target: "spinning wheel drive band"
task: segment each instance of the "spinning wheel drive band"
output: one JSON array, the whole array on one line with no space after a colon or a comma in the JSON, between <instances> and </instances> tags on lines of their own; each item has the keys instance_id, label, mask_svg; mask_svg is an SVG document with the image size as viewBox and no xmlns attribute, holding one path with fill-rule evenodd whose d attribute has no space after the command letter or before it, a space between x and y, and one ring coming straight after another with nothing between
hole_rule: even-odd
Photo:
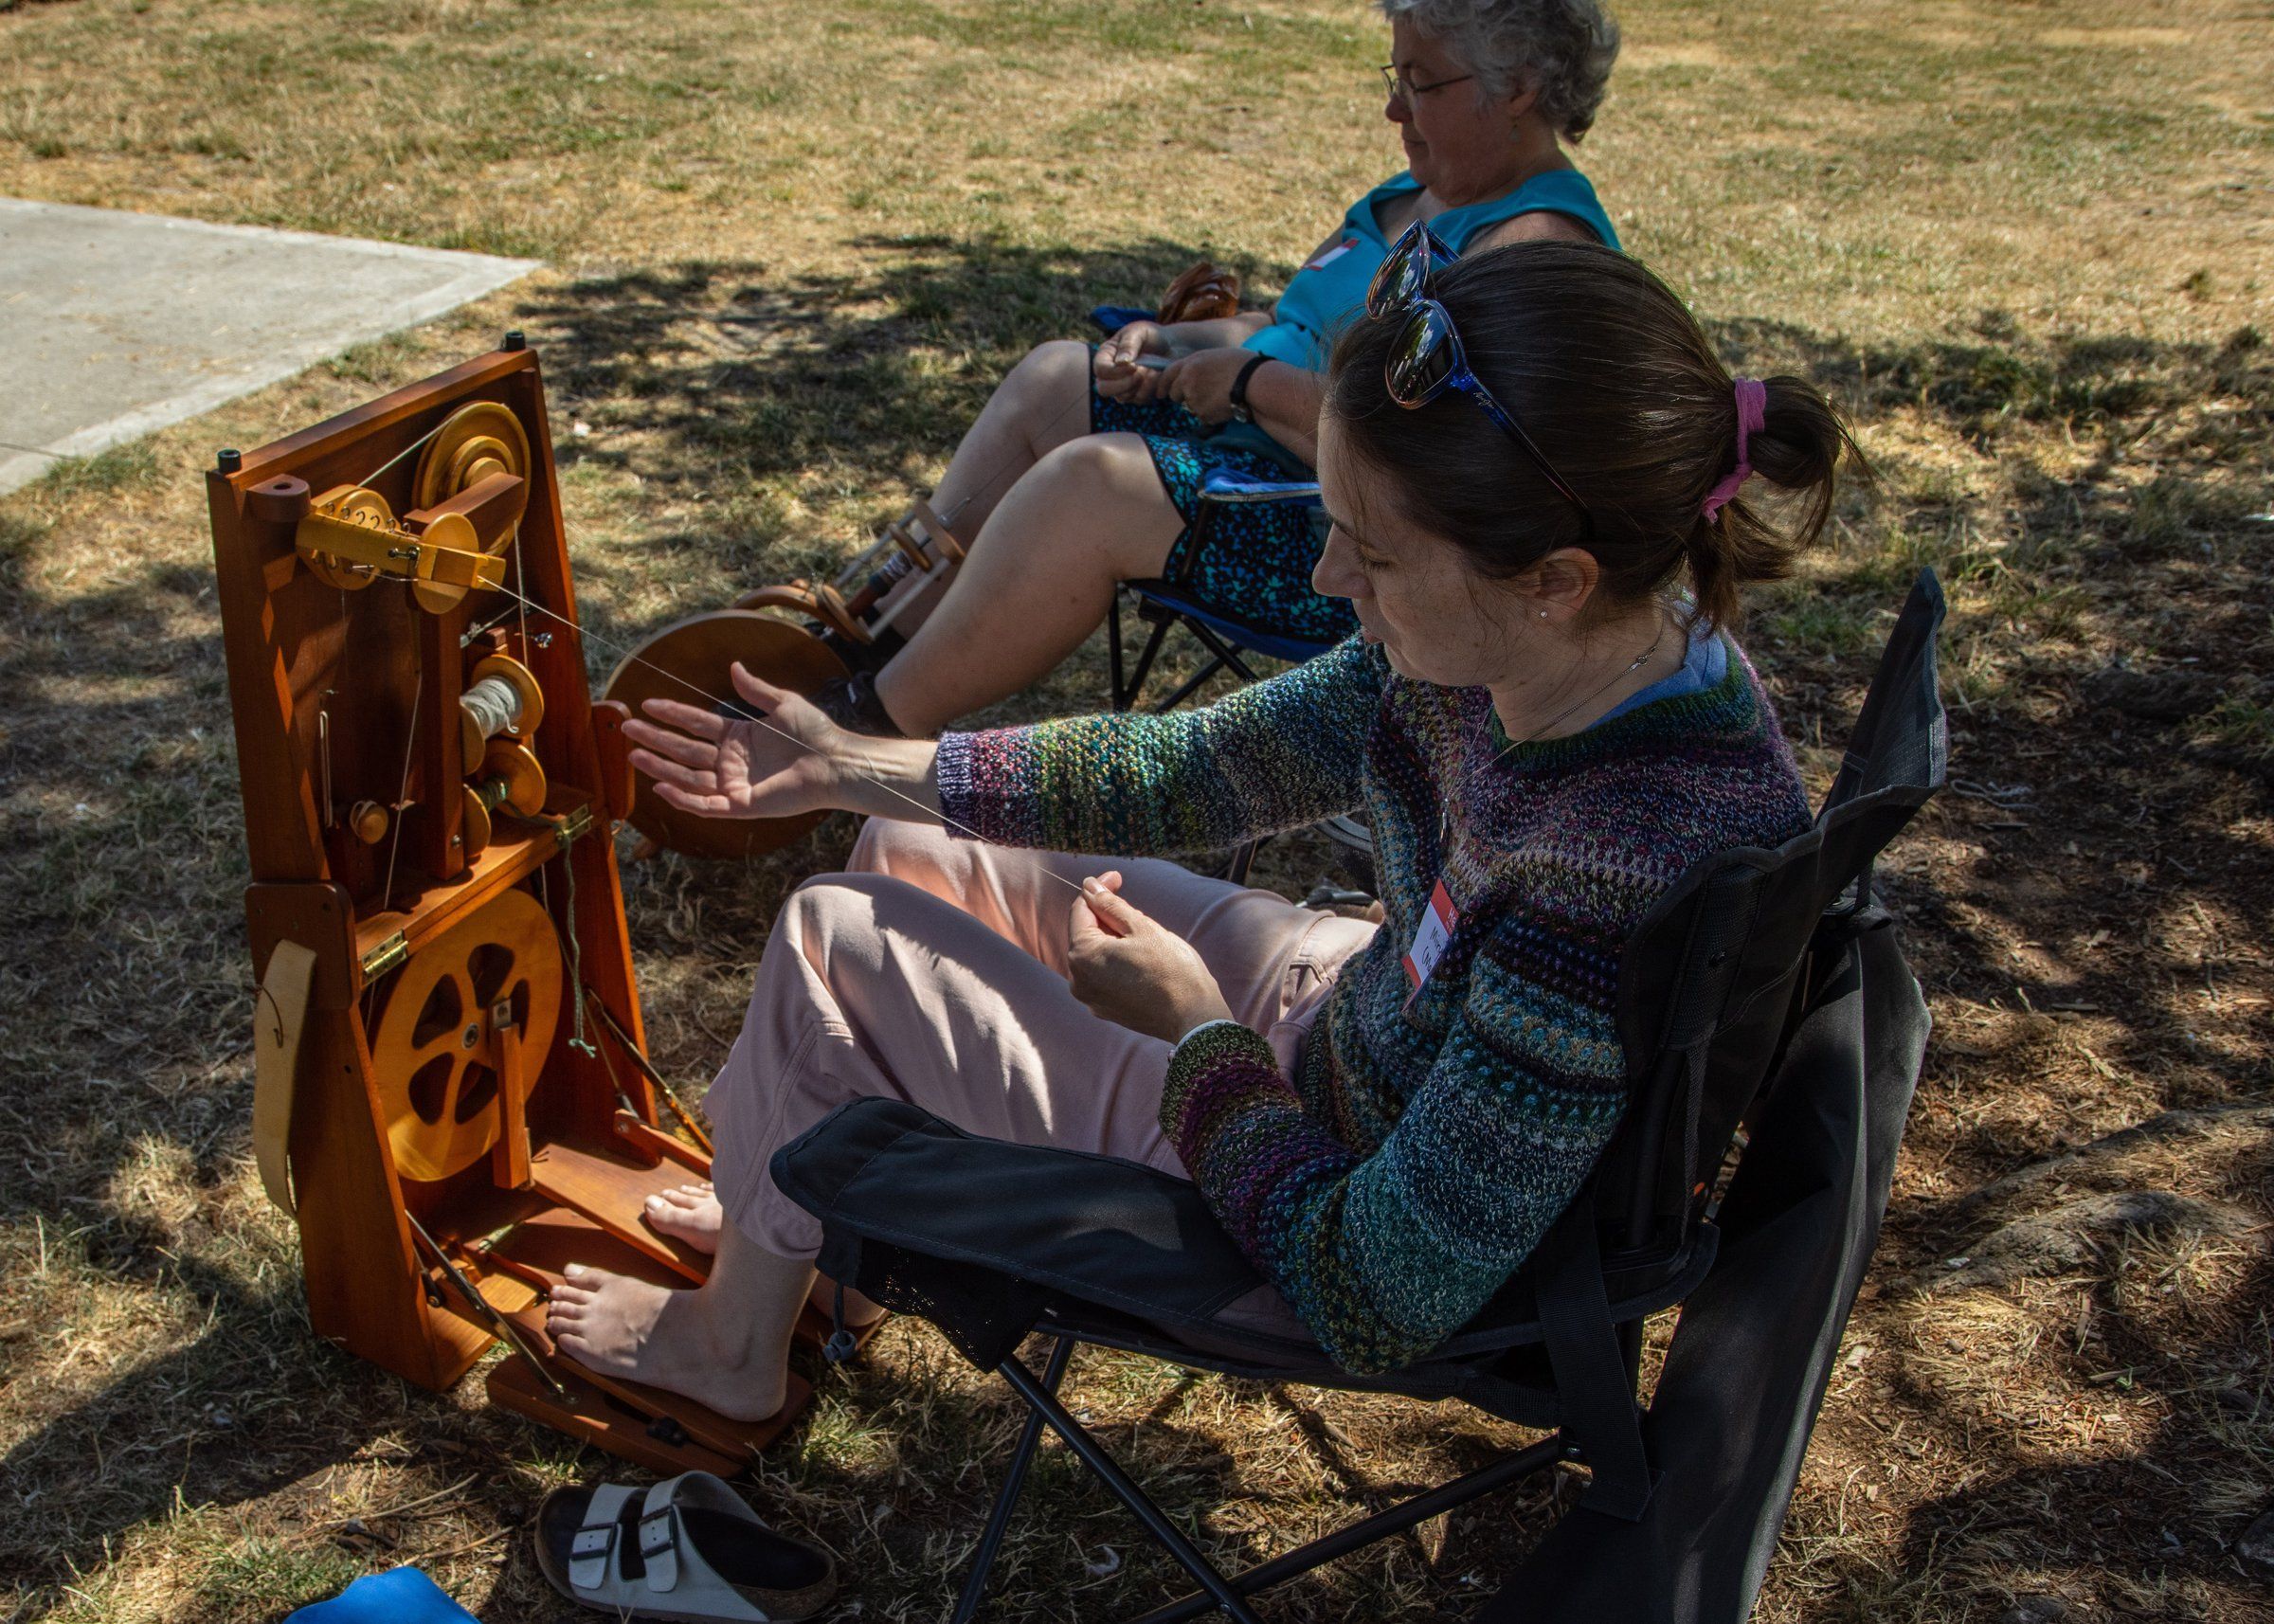
<instances>
[{"instance_id":1,"label":"spinning wheel drive band","mask_svg":"<svg viewBox=\"0 0 2274 1624\"><path fill-rule=\"evenodd\" d=\"M673 698L711 713L719 700L735 697L730 668L737 661L768 683L803 695L847 674L844 664L817 637L763 612L731 609L699 615L667 627L628 655L608 678L605 698L625 704L636 717L643 715L642 704L649 698ZM698 857L739 857L777 849L802 837L823 821L823 812L775 820L710 819L684 812L662 803L646 775L637 775L629 821L638 831L661 846Z\"/></svg>"},{"instance_id":2,"label":"spinning wheel drive band","mask_svg":"<svg viewBox=\"0 0 2274 1624\"><path fill-rule=\"evenodd\" d=\"M404 1179L432 1182L457 1173L487 1153L504 1132L498 1072L505 1041L514 1044L525 1088L541 1068L558 1023L565 979L559 939L546 908L527 891L508 890L416 952L391 978L371 1041L373 1081L398 1173ZM496 1017L499 1004L511 1005L514 1033L506 1039Z\"/></svg>"}]
</instances>

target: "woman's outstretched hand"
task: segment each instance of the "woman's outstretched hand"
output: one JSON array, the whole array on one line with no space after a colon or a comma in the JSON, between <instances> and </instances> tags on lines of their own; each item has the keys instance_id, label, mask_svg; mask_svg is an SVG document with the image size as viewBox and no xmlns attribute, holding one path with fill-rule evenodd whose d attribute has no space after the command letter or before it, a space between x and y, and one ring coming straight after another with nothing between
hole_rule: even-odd
<instances>
[{"instance_id":1,"label":"woman's outstretched hand","mask_svg":"<svg viewBox=\"0 0 2274 1624\"><path fill-rule=\"evenodd\" d=\"M751 819L785 817L843 805L839 759L846 735L815 706L749 674L738 661L731 669L731 679L742 707L769 723L730 719L711 709L668 699L650 699L643 704L644 716L625 722L624 734L637 748L629 754L632 767L654 781L659 798L681 810L711 818Z\"/></svg>"},{"instance_id":2,"label":"woman's outstretched hand","mask_svg":"<svg viewBox=\"0 0 2274 1624\"><path fill-rule=\"evenodd\" d=\"M1117 871L1083 881L1083 895L1072 904L1068 980L1076 998L1099 1017L1174 1044L1195 1027L1231 1014L1216 980L1192 946L1128 904L1118 893L1123 878Z\"/></svg>"}]
</instances>

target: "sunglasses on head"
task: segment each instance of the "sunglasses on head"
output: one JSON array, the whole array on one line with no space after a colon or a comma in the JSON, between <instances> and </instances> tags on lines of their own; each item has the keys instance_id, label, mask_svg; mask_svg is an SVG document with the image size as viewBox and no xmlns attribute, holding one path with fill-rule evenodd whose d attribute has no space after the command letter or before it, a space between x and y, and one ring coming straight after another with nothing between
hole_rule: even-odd
<instances>
[{"instance_id":1,"label":"sunglasses on head","mask_svg":"<svg viewBox=\"0 0 2274 1624\"><path fill-rule=\"evenodd\" d=\"M1593 514L1520 424L1469 367L1453 320L1443 305L1430 296L1435 270L1457 258L1422 222L1416 222L1398 240L1375 275L1365 303L1366 315L1377 319L1403 316L1385 366L1385 381L1392 399L1404 408L1418 408L1452 389L1470 397L1530 460L1552 488L1577 510L1591 536Z\"/></svg>"}]
</instances>

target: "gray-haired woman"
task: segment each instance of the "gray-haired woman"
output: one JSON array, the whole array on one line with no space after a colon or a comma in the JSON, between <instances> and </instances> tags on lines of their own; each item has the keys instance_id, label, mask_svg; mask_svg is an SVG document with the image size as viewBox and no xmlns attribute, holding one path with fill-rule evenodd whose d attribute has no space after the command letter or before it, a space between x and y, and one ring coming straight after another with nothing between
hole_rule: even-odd
<instances>
[{"instance_id":1,"label":"gray-haired woman","mask_svg":"<svg viewBox=\"0 0 2274 1624\"><path fill-rule=\"evenodd\" d=\"M1330 336L1359 313L1372 275L1403 231L1421 223L1455 254L1523 239L1556 238L1619 245L1610 220L1564 149L1590 129L1619 45L1617 27L1597 0L1378 0L1393 29L1384 115L1398 129L1408 167L1357 201L1291 279L1273 310L1169 326L1139 321L1095 348L1072 340L1041 344L1014 368L971 426L931 500L972 545L956 579L900 620L922 627L886 665L816 695L833 718L865 731L922 735L1031 685L1071 654L1109 613L1117 582L1167 576L1232 616L1326 644L1350 633L1348 606L1309 589L1317 545L1306 514L1284 507L1238 507L1213 522L1207 546L1191 557L1202 473L1219 467L1259 478L1309 478Z\"/></svg>"}]
</instances>

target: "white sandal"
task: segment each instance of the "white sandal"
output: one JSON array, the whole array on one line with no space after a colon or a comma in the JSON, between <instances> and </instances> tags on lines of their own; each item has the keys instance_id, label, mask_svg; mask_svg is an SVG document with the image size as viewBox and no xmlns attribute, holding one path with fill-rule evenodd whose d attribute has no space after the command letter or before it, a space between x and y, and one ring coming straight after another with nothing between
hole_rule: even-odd
<instances>
[{"instance_id":1,"label":"white sandal","mask_svg":"<svg viewBox=\"0 0 2274 1624\"><path fill-rule=\"evenodd\" d=\"M535 1544L539 1567L557 1591L585 1606L623 1617L697 1624L791 1624L821 1612L837 1591L834 1561L823 1549L772 1531L724 1481L707 1472L690 1471L646 1489L609 1484L555 1489L539 1509Z\"/></svg>"}]
</instances>

